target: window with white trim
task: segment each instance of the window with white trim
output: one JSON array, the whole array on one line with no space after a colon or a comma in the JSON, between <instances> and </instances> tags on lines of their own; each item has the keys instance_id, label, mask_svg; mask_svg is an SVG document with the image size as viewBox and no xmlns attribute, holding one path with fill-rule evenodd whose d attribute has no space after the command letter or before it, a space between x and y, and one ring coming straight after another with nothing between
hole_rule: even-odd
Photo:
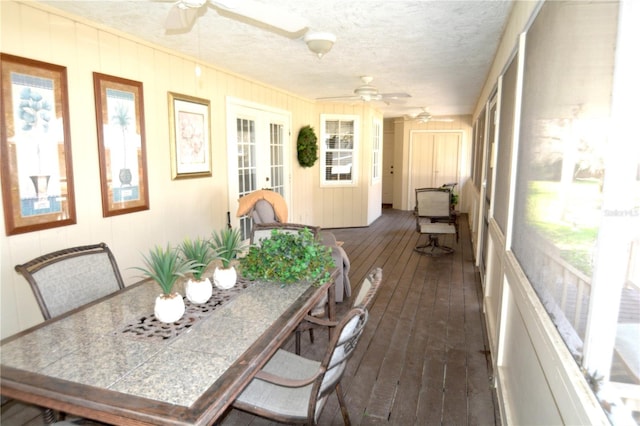
<instances>
[{"instance_id":1,"label":"window with white trim","mask_svg":"<svg viewBox=\"0 0 640 426\"><path fill-rule=\"evenodd\" d=\"M327 115L323 114L321 117L321 142L320 146L321 152L321 183L324 185L352 185L357 182L356 165L358 139L359 137L359 117L348 115Z\"/></svg>"},{"instance_id":2,"label":"window with white trim","mask_svg":"<svg viewBox=\"0 0 640 426\"><path fill-rule=\"evenodd\" d=\"M372 156L371 160L372 168L372 183L376 183L381 180L382 166L382 140L383 136L382 134L383 130L382 123L379 119L374 119L372 123Z\"/></svg>"}]
</instances>

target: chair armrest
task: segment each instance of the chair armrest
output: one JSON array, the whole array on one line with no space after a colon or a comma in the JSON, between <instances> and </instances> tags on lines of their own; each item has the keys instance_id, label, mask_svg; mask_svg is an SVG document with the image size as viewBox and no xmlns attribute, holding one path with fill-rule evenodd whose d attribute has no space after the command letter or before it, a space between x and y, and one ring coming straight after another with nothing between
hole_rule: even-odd
<instances>
[{"instance_id":1,"label":"chair armrest","mask_svg":"<svg viewBox=\"0 0 640 426\"><path fill-rule=\"evenodd\" d=\"M324 372L322 368L316 371L312 376L304 379L292 379L279 376L269 373L262 371L260 371L253 377L261 380L278 385L286 387L297 388L306 386L312 383Z\"/></svg>"},{"instance_id":2,"label":"chair armrest","mask_svg":"<svg viewBox=\"0 0 640 426\"><path fill-rule=\"evenodd\" d=\"M318 325L328 327L334 327L338 325L338 321L333 321L326 318L317 317L310 315L306 315L304 319L305 321Z\"/></svg>"}]
</instances>

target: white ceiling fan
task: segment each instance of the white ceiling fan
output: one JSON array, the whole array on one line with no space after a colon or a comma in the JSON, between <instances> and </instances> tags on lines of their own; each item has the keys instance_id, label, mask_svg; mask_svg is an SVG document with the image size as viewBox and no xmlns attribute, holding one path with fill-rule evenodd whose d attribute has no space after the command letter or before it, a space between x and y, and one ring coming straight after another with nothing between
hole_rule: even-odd
<instances>
[{"instance_id":1,"label":"white ceiling fan","mask_svg":"<svg viewBox=\"0 0 640 426\"><path fill-rule=\"evenodd\" d=\"M286 10L279 9L270 5L253 0L179 0L171 8L165 22L165 29L169 32L188 32L193 26L197 18L203 15L209 7L215 9L218 14L252 25L260 27L293 38L299 36L309 28L307 20Z\"/></svg>"},{"instance_id":2,"label":"white ceiling fan","mask_svg":"<svg viewBox=\"0 0 640 426\"><path fill-rule=\"evenodd\" d=\"M415 115L411 116L407 116L406 115L407 119L421 123L425 123L433 121L446 122L451 122L455 121L451 118L437 118L432 116L430 112L429 113L425 107L421 108L422 111Z\"/></svg>"},{"instance_id":3,"label":"white ceiling fan","mask_svg":"<svg viewBox=\"0 0 640 426\"><path fill-rule=\"evenodd\" d=\"M330 97L316 98L320 101L354 101L361 100L366 102L373 101L381 101L387 103L387 104L395 102L402 102L403 99L411 97L408 93L379 93L377 88L371 84L373 77L369 76L362 76L361 79L363 84L357 87L354 91L354 95L350 95L334 97Z\"/></svg>"}]
</instances>

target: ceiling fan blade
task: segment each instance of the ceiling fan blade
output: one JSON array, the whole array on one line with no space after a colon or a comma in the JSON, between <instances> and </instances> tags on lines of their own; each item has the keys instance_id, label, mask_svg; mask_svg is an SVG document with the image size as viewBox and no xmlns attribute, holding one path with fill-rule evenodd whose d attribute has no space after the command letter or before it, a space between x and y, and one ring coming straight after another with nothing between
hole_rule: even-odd
<instances>
[{"instance_id":1,"label":"ceiling fan blade","mask_svg":"<svg viewBox=\"0 0 640 426\"><path fill-rule=\"evenodd\" d=\"M328 97L316 98L317 101L357 101L362 100L360 96L337 96L335 97Z\"/></svg>"},{"instance_id":2,"label":"ceiling fan blade","mask_svg":"<svg viewBox=\"0 0 640 426\"><path fill-rule=\"evenodd\" d=\"M171 7L165 22L165 29L168 31L188 31L193 27L199 12L199 8L183 7L179 1Z\"/></svg>"},{"instance_id":3,"label":"ceiling fan blade","mask_svg":"<svg viewBox=\"0 0 640 426\"><path fill-rule=\"evenodd\" d=\"M297 36L309 28L307 20L297 15L281 9L253 0L210 0L210 4L220 11L234 15L234 18L256 26L266 27L266 29L274 29L289 36Z\"/></svg>"},{"instance_id":4,"label":"ceiling fan blade","mask_svg":"<svg viewBox=\"0 0 640 426\"><path fill-rule=\"evenodd\" d=\"M381 95L383 99L394 99L409 98L412 96L407 93L383 93Z\"/></svg>"}]
</instances>

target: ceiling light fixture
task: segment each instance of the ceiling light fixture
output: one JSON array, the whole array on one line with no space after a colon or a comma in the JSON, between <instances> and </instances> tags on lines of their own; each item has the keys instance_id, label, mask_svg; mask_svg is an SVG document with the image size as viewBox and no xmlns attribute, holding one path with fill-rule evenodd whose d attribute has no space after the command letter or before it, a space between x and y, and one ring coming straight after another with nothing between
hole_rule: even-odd
<instances>
[{"instance_id":1,"label":"ceiling light fixture","mask_svg":"<svg viewBox=\"0 0 640 426\"><path fill-rule=\"evenodd\" d=\"M322 58L325 54L329 52L336 40L336 36L330 33L326 32L309 32L305 35L304 40L310 50L318 56L318 58Z\"/></svg>"}]
</instances>

